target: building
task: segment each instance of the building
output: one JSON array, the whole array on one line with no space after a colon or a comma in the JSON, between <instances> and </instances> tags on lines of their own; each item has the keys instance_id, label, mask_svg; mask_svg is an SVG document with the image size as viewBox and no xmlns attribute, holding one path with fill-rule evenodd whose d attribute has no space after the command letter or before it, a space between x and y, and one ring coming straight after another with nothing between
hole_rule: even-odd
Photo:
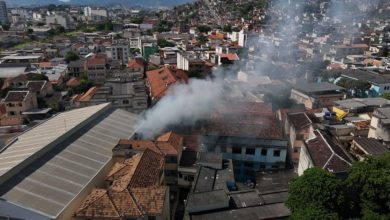
<instances>
[{"instance_id":1,"label":"building","mask_svg":"<svg viewBox=\"0 0 390 220\"><path fill-rule=\"evenodd\" d=\"M176 69L175 67L171 66L165 66L159 69L148 71L146 72L147 80L147 86L149 87L150 95L151 99L152 97L152 102L156 102L164 96L168 90L171 85L178 83L187 83L188 79L188 77L186 73L182 70Z\"/></svg>"},{"instance_id":2,"label":"building","mask_svg":"<svg viewBox=\"0 0 390 220\"><path fill-rule=\"evenodd\" d=\"M292 89L290 98L299 104L304 104L307 109L313 109L325 107L332 107L335 101L342 100L345 98L345 94L342 92L344 88L330 83L324 82L326 83L302 83L298 84Z\"/></svg>"},{"instance_id":3,"label":"building","mask_svg":"<svg viewBox=\"0 0 390 220\"><path fill-rule=\"evenodd\" d=\"M385 141L390 141L390 107L385 107L387 108L377 108L374 112L372 116L368 137L373 138L379 139Z\"/></svg>"},{"instance_id":4,"label":"building","mask_svg":"<svg viewBox=\"0 0 390 220\"><path fill-rule=\"evenodd\" d=\"M74 76L76 77L80 76L80 74L84 73L84 61L82 60L77 60L75 61L70 61L67 67L68 69L68 73L70 76Z\"/></svg>"},{"instance_id":5,"label":"building","mask_svg":"<svg viewBox=\"0 0 390 220\"><path fill-rule=\"evenodd\" d=\"M356 69L347 69L349 70L345 70L341 71L341 78L345 78L355 80L359 80L370 83L372 87L368 90L370 91L365 91L367 96L369 96L374 97L379 96L384 93L390 93L390 75L388 74L381 74L369 71Z\"/></svg>"},{"instance_id":6,"label":"building","mask_svg":"<svg viewBox=\"0 0 390 220\"><path fill-rule=\"evenodd\" d=\"M247 43L247 34L245 30L243 29L239 32L238 37L238 45L241 47L246 47Z\"/></svg>"},{"instance_id":7,"label":"building","mask_svg":"<svg viewBox=\"0 0 390 220\"><path fill-rule=\"evenodd\" d=\"M386 153L390 152L390 146L383 142L384 143L382 143L376 139L371 138L359 137L355 137L353 140L350 151L353 156L359 161L365 160L364 159L368 156L380 156Z\"/></svg>"},{"instance_id":8,"label":"building","mask_svg":"<svg viewBox=\"0 0 390 220\"><path fill-rule=\"evenodd\" d=\"M107 62L106 58L94 57L90 58L88 58L85 63L85 70L87 74L88 80L96 84L104 84L105 81L107 77Z\"/></svg>"},{"instance_id":9,"label":"building","mask_svg":"<svg viewBox=\"0 0 390 220\"><path fill-rule=\"evenodd\" d=\"M104 180L112 165L112 150L119 140L133 136L138 117L128 112L112 108L108 103L61 113L28 130L9 143L0 154L0 216L4 218L27 219L71 219L76 210L95 186L104 186Z\"/></svg>"},{"instance_id":10,"label":"building","mask_svg":"<svg viewBox=\"0 0 390 220\"><path fill-rule=\"evenodd\" d=\"M200 57L200 55L193 52L177 52L177 68L188 72L197 73L204 73L208 71L209 70L207 65L205 65L205 61L203 61Z\"/></svg>"},{"instance_id":11,"label":"building","mask_svg":"<svg viewBox=\"0 0 390 220\"><path fill-rule=\"evenodd\" d=\"M291 148L291 152L293 162L297 164L299 160L301 147L302 147L305 140L309 139L314 136L313 131L314 133L313 123L311 119L308 115L309 114L302 112L298 113L288 113L287 116L285 124L285 130L288 137L289 135L289 144Z\"/></svg>"},{"instance_id":12,"label":"building","mask_svg":"<svg viewBox=\"0 0 390 220\"><path fill-rule=\"evenodd\" d=\"M298 174L302 175L306 169L314 167L319 167L336 175L337 177L342 178L346 177L347 172L351 166L353 161L346 151L340 146L328 135L318 130L314 131L315 137L307 140L301 148L299 161L298 168Z\"/></svg>"},{"instance_id":13,"label":"building","mask_svg":"<svg viewBox=\"0 0 390 220\"><path fill-rule=\"evenodd\" d=\"M130 51L129 44L126 42L121 42L117 41L119 42L113 42L111 46L107 47L106 48L106 53L108 57L114 60L118 60L122 65L127 65L130 53Z\"/></svg>"},{"instance_id":14,"label":"building","mask_svg":"<svg viewBox=\"0 0 390 220\"><path fill-rule=\"evenodd\" d=\"M6 3L5 1L0 1L0 25L4 25L9 24L8 15L8 13Z\"/></svg>"},{"instance_id":15,"label":"building","mask_svg":"<svg viewBox=\"0 0 390 220\"><path fill-rule=\"evenodd\" d=\"M27 89L31 92L35 94L37 98L45 98L45 97L53 95L54 91L51 82L43 80L40 81L36 80L38 81L28 81L26 84Z\"/></svg>"},{"instance_id":16,"label":"building","mask_svg":"<svg viewBox=\"0 0 390 220\"><path fill-rule=\"evenodd\" d=\"M108 186L107 189L103 188L96 188L86 197L84 201L77 210L73 216L77 219L118 219L122 220L129 219L145 219L170 220L170 214L169 191L167 186L161 186L164 176L163 170L164 164L164 156L146 148L144 152L137 154L121 163L115 163L109 172L105 179Z\"/></svg>"},{"instance_id":17,"label":"building","mask_svg":"<svg viewBox=\"0 0 390 220\"><path fill-rule=\"evenodd\" d=\"M165 160L164 170L165 176L164 183L171 185L177 185L178 179L178 172L179 162L181 159L183 148L183 137L172 132L168 132L158 137L157 137L155 141L134 139L128 140L120 140L117 145L113 150L113 155L116 160L122 160L137 153L143 152L148 149L161 154L164 156Z\"/></svg>"},{"instance_id":18,"label":"building","mask_svg":"<svg viewBox=\"0 0 390 220\"><path fill-rule=\"evenodd\" d=\"M54 28L54 27L61 26L65 28L66 29L72 29L72 18L67 14L52 14L54 15L46 16L46 22L47 26Z\"/></svg>"},{"instance_id":19,"label":"building","mask_svg":"<svg viewBox=\"0 0 390 220\"><path fill-rule=\"evenodd\" d=\"M84 15L88 21L92 21L95 22L107 20L109 16L107 10L102 8L98 8L86 7L84 9Z\"/></svg>"},{"instance_id":20,"label":"building","mask_svg":"<svg viewBox=\"0 0 390 220\"><path fill-rule=\"evenodd\" d=\"M366 44L352 44L348 45L335 45L330 52L334 54L336 59L339 59L344 58L349 55L364 55L365 51L367 51L369 48L370 47Z\"/></svg>"},{"instance_id":21,"label":"building","mask_svg":"<svg viewBox=\"0 0 390 220\"><path fill-rule=\"evenodd\" d=\"M235 182L234 172L232 172L232 160L223 160L222 157L215 154L207 155L207 153L203 155L208 160L207 165L200 163L195 180L189 193L185 203L185 212L184 219L187 220L191 219L202 220L222 219L231 220L239 218L244 220L261 219L286 219L290 215L290 211L283 203L287 198L287 192L283 191L262 193L255 189L249 189L243 190L237 189Z\"/></svg>"},{"instance_id":22,"label":"building","mask_svg":"<svg viewBox=\"0 0 390 220\"><path fill-rule=\"evenodd\" d=\"M38 108L37 98L36 93L28 91L9 91L6 96L2 101L2 102L6 107L7 117L22 117L23 113L25 111L33 109Z\"/></svg>"},{"instance_id":23,"label":"building","mask_svg":"<svg viewBox=\"0 0 390 220\"><path fill-rule=\"evenodd\" d=\"M340 120L350 115L357 115L365 113L370 113L374 112L375 109L383 107L390 107L390 101L384 98L376 97L378 98L355 98L336 101L335 100L335 105L332 109L333 112L336 112L337 116L337 119Z\"/></svg>"},{"instance_id":24,"label":"building","mask_svg":"<svg viewBox=\"0 0 390 220\"><path fill-rule=\"evenodd\" d=\"M260 103L238 103L229 103L228 107L224 105L217 107L211 118L202 129L202 145L205 151L210 152L221 153L224 159L232 159L234 164L235 174L236 178L240 181L254 180L255 172L263 170L282 169L286 167L286 159L288 148L288 141L284 139L282 128L280 127L270 104Z\"/></svg>"},{"instance_id":25,"label":"building","mask_svg":"<svg viewBox=\"0 0 390 220\"><path fill-rule=\"evenodd\" d=\"M143 60L138 58L134 58L134 59L129 60L127 64L127 68L128 68L130 72L138 72L144 74L145 70L144 60L143 62Z\"/></svg>"},{"instance_id":26,"label":"building","mask_svg":"<svg viewBox=\"0 0 390 220\"><path fill-rule=\"evenodd\" d=\"M99 87L92 95L89 101L89 105L94 105L109 102L115 107L124 110L137 114L144 112L148 107L148 98L144 81L142 77L141 77L136 80L116 80L118 79L107 80L104 85Z\"/></svg>"}]
</instances>

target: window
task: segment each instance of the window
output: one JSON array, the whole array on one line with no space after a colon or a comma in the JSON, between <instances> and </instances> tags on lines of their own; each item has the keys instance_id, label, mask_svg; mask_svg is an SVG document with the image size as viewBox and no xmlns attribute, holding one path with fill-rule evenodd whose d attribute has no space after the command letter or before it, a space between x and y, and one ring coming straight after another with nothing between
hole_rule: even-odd
<instances>
[{"instance_id":1,"label":"window","mask_svg":"<svg viewBox=\"0 0 390 220\"><path fill-rule=\"evenodd\" d=\"M168 163L177 163L177 157L173 156L168 156L170 157L167 157L165 162Z\"/></svg>"},{"instance_id":2,"label":"window","mask_svg":"<svg viewBox=\"0 0 390 220\"><path fill-rule=\"evenodd\" d=\"M239 147L233 147L232 149L232 153L237 154L241 154L241 148Z\"/></svg>"},{"instance_id":3,"label":"window","mask_svg":"<svg viewBox=\"0 0 390 220\"><path fill-rule=\"evenodd\" d=\"M276 157L280 157L280 150L274 150L273 152L273 156Z\"/></svg>"},{"instance_id":4,"label":"window","mask_svg":"<svg viewBox=\"0 0 390 220\"><path fill-rule=\"evenodd\" d=\"M294 149L294 153L298 153L300 150L300 148L299 147L295 147Z\"/></svg>"},{"instance_id":5,"label":"window","mask_svg":"<svg viewBox=\"0 0 390 220\"><path fill-rule=\"evenodd\" d=\"M246 148L246 154L249 155L255 155L255 149L253 148Z\"/></svg>"},{"instance_id":6,"label":"window","mask_svg":"<svg viewBox=\"0 0 390 220\"><path fill-rule=\"evenodd\" d=\"M273 166L272 164L272 168L279 168L279 166L274 164Z\"/></svg>"},{"instance_id":7,"label":"window","mask_svg":"<svg viewBox=\"0 0 390 220\"><path fill-rule=\"evenodd\" d=\"M125 104L129 104L129 100L123 100L123 102L121 103Z\"/></svg>"},{"instance_id":8,"label":"window","mask_svg":"<svg viewBox=\"0 0 390 220\"><path fill-rule=\"evenodd\" d=\"M244 166L249 168L253 168L253 165L255 165L251 162L244 162Z\"/></svg>"},{"instance_id":9,"label":"window","mask_svg":"<svg viewBox=\"0 0 390 220\"><path fill-rule=\"evenodd\" d=\"M264 156L268 155L267 154L267 149L262 149L261 151L261 155Z\"/></svg>"},{"instance_id":10,"label":"window","mask_svg":"<svg viewBox=\"0 0 390 220\"><path fill-rule=\"evenodd\" d=\"M260 164L260 169L265 169L266 167L266 165L264 164Z\"/></svg>"}]
</instances>

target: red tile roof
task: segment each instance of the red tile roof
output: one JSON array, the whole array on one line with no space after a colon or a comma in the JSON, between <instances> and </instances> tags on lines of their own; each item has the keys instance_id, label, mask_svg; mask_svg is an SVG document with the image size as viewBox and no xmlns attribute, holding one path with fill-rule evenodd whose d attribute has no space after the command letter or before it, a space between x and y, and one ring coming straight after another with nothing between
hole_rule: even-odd
<instances>
[{"instance_id":1,"label":"red tile roof","mask_svg":"<svg viewBox=\"0 0 390 220\"><path fill-rule=\"evenodd\" d=\"M98 89L95 85L94 87L92 87L85 93L80 97L79 97L77 101L82 102L86 102L90 101L95 93L96 93Z\"/></svg>"},{"instance_id":2,"label":"red tile roof","mask_svg":"<svg viewBox=\"0 0 390 220\"><path fill-rule=\"evenodd\" d=\"M81 80L75 77L73 77L67 81L66 86L69 87L75 87L79 85L80 85L81 82L79 81Z\"/></svg>"},{"instance_id":3,"label":"red tile roof","mask_svg":"<svg viewBox=\"0 0 390 220\"><path fill-rule=\"evenodd\" d=\"M147 79L151 88L151 91L152 95L155 99L159 99L165 95L171 85L177 83L187 83L188 81L188 77L186 73L182 70L176 69L177 68L171 66L166 68L166 66L157 70L147 71L146 76L147 74Z\"/></svg>"},{"instance_id":4,"label":"red tile roof","mask_svg":"<svg viewBox=\"0 0 390 220\"><path fill-rule=\"evenodd\" d=\"M241 103L229 103L218 106L216 110L212 115L210 120L206 128L206 133L213 135L255 138L268 139L283 139L282 130L277 121L275 115L272 111L272 105L265 103Z\"/></svg>"},{"instance_id":5,"label":"red tile roof","mask_svg":"<svg viewBox=\"0 0 390 220\"><path fill-rule=\"evenodd\" d=\"M221 59L222 58L226 58L231 61L235 61L240 59L239 58L237 54L235 53L229 53L227 54L220 54Z\"/></svg>"},{"instance_id":6,"label":"red tile roof","mask_svg":"<svg viewBox=\"0 0 390 220\"><path fill-rule=\"evenodd\" d=\"M128 68L136 69L137 68L144 68L144 65L143 60L139 59L132 59L128 61Z\"/></svg>"},{"instance_id":7,"label":"red tile roof","mask_svg":"<svg viewBox=\"0 0 390 220\"><path fill-rule=\"evenodd\" d=\"M106 65L106 59L104 58L90 58L86 60L86 64L87 66L100 65Z\"/></svg>"},{"instance_id":8,"label":"red tile roof","mask_svg":"<svg viewBox=\"0 0 390 220\"><path fill-rule=\"evenodd\" d=\"M162 155L147 149L142 153L134 156L121 164L117 163L113 166L106 179L112 182L111 186L107 189L94 189L89 196L85 199L76 212L74 216L78 218L107 218L112 219L135 218L147 216L159 216L163 213L165 200L168 187L160 186L160 175L164 166L164 159Z\"/></svg>"}]
</instances>

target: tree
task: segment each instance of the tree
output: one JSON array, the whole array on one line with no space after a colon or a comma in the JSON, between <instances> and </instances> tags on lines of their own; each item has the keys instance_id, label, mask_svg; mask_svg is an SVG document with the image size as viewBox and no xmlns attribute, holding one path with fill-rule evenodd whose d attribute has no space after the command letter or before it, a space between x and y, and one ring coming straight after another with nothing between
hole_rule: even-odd
<instances>
[{"instance_id":1,"label":"tree","mask_svg":"<svg viewBox=\"0 0 390 220\"><path fill-rule=\"evenodd\" d=\"M232 32L232 27L229 23L228 25L224 25L222 29L224 32L228 32L228 33Z\"/></svg>"},{"instance_id":2,"label":"tree","mask_svg":"<svg viewBox=\"0 0 390 220\"><path fill-rule=\"evenodd\" d=\"M203 35L199 35L197 38L197 42L201 45L206 43L207 41L208 43L208 39L207 36Z\"/></svg>"},{"instance_id":3,"label":"tree","mask_svg":"<svg viewBox=\"0 0 390 220\"><path fill-rule=\"evenodd\" d=\"M158 38L157 43L160 48L169 47L174 47L175 45L175 44L164 39L159 39Z\"/></svg>"},{"instance_id":4,"label":"tree","mask_svg":"<svg viewBox=\"0 0 390 220\"><path fill-rule=\"evenodd\" d=\"M68 63L72 61L78 60L79 58L79 56L72 51L68 51L65 56L65 61Z\"/></svg>"},{"instance_id":5,"label":"tree","mask_svg":"<svg viewBox=\"0 0 390 220\"><path fill-rule=\"evenodd\" d=\"M199 25L197 28L200 33L209 33L207 32L211 31L211 27L204 25Z\"/></svg>"},{"instance_id":6,"label":"tree","mask_svg":"<svg viewBox=\"0 0 390 220\"><path fill-rule=\"evenodd\" d=\"M366 219L390 219L390 152L380 157L369 157L361 162L355 163L349 173L346 183L347 187L356 192L359 197L357 202L361 210L362 217Z\"/></svg>"},{"instance_id":7,"label":"tree","mask_svg":"<svg viewBox=\"0 0 390 220\"><path fill-rule=\"evenodd\" d=\"M333 216L332 212L338 208L343 202L344 198L342 190L342 182L336 178L336 176L320 168L317 167L306 170L302 176L298 177L291 182L289 186L289 196L286 205L293 213L298 212L299 215L303 215L307 213L308 204L316 208L317 212L325 212L329 213Z\"/></svg>"},{"instance_id":8,"label":"tree","mask_svg":"<svg viewBox=\"0 0 390 220\"><path fill-rule=\"evenodd\" d=\"M369 82L361 80L356 80L345 78L341 78L336 84L349 90L353 93L353 96L358 97L363 97L365 96L365 92L369 90L371 88L371 84Z\"/></svg>"},{"instance_id":9,"label":"tree","mask_svg":"<svg viewBox=\"0 0 390 220\"><path fill-rule=\"evenodd\" d=\"M143 22L143 18L139 17L134 17L136 18L132 18L130 21L131 23L140 24Z\"/></svg>"},{"instance_id":10,"label":"tree","mask_svg":"<svg viewBox=\"0 0 390 220\"><path fill-rule=\"evenodd\" d=\"M319 206L308 204L306 208L297 210L291 214L290 219L293 220L317 219L321 219L334 220L340 219L337 213L331 211L326 209L321 206Z\"/></svg>"},{"instance_id":11,"label":"tree","mask_svg":"<svg viewBox=\"0 0 390 220\"><path fill-rule=\"evenodd\" d=\"M81 79L80 81L80 85L77 86L72 89L72 93L78 94L86 92L92 87L94 86L94 84L86 79Z\"/></svg>"}]
</instances>

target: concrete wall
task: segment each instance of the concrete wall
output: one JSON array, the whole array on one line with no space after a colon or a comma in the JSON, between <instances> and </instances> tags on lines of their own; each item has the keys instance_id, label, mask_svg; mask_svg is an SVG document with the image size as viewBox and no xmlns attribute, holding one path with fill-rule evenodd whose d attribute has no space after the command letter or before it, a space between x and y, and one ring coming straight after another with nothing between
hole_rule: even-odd
<instances>
[{"instance_id":1,"label":"concrete wall","mask_svg":"<svg viewBox=\"0 0 390 220\"><path fill-rule=\"evenodd\" d=\"M305 146L304 145L301 149L299 161L298 168L298 174L299 176L302 175L305 170L309 168L314 167L314 165Z\"/></svg>"}]
</instances>

